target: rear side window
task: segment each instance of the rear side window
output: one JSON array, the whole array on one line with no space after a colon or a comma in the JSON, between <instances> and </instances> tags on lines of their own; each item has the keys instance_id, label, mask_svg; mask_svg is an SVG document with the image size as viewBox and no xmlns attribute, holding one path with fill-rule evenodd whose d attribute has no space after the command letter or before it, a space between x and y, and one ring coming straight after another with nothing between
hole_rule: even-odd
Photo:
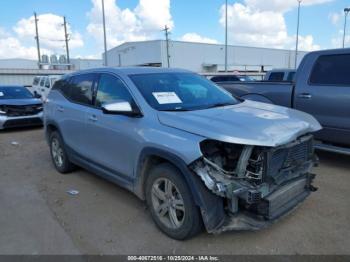
<instances>
[{"instance_id":1,"label":"rear side window","mask_svg":"<svg viewBox=\"0 0 350 262\"><path fill-rule=\"evenodd\" d=\"M94 74L85 74L83 75L73 76L70 82L69 89L69 98L74 102L86 105L91 105L92 103L93 86L96 78Z\"/></svg>"},{"instance_id":2,"label":"rear side window","mask_svg":"<svg viewBox=\"0 0 350 262\"><path fill-rule=\"evenodd\" d=\"M283 81L284 76L284 72L272 72L270 75L268 80L271 81Z\"/></svg>"},{"instance_id":3,"label":"rear side window","mask_svg":"<svg viewBox=\"0 0 350 262\"><path fill-rule=\"evenodd\" d=\"M54 85L53 86L52 90L57 90L61 92L64 96L69 97L69 84L67 80L65 79L63 80L56 81Z\"/></svg>"},{"instance_id":4,"label":"rear side window","mask_svg":"<svg viewBox=\"0 0 350 262\"><path fill-rule=\"evenodd\" d=\"M40 81L40 77L35 77L33 81L33 85L38 85Z\"/></svg>"},{"instance_id":5,"label":"rear side window","mask_svg":"<svg viewBox=\"0 0 350 262\"><path fill-rule=\"evenodd\" d=\"M99 81L98 88L96 96L95 104L97 107L101 107L104 104L122 100L122 101L126 101L132 104L133 99L126 87L120 79L114 76L107 74L102 74Z\"/></svg>"},{"instance_id":6,"label":"rear side window","mask_svg":"<svg viewBox=\"0 0 350 262\"><path fill-rule=\"evenodd\" d=\"M328 55L320 56L317 60L313 68L310 78L310 83L312 84L327 85L331 85L350 86L350 54L345 55Z\"/></svg>"}]
</instances>

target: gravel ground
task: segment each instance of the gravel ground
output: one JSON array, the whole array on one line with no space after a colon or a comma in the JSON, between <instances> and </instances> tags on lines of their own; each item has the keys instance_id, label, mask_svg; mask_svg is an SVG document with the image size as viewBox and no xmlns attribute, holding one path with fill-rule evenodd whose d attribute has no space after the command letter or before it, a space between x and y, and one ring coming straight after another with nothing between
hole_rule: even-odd
<instances>
[{"instance_id":1,"label":"gravel ground","mask_svg":"<svg viewBox=\"0 0 350 262\"><path fill-rule=\"evenodd\" d=\"M350 254L350 202L349 198L350 186L350 157L320 152L321 166L314 171L318 174L315 185L320 189L308 198L294 213L267 229L256 232L230 232L219 235L211 235L204 232L196 238L183 242L172 240L161 233L155 226L143 203L131 193L84 170L80 170L68 175L61 175L55 171L50 159L49 152L42 129L24 129L26 130L0 131L0 254L209 254ZM66 192L71 189L78 190L79 194L74 197ZM19 142L14 146L12 142Z\"/></svg>"}]
</instances>

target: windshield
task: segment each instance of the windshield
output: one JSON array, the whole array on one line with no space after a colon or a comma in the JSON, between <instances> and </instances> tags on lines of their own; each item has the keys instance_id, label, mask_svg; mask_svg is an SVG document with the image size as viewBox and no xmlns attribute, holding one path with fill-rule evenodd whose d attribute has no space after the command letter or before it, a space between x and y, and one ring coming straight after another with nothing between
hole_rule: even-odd
<instances>
[{"instance_id":1,"label":"windshield","mask_svg":"<svg viewBox=\"0 0 350 262\"><path fill-rule=\"evenodd\" d=\"M0 100L3 99L24 99L33 98L33 96L30 92L29 90L24 87L0 87Z\"/></svg>"},{"instance_id":2,"label":"windshield","mask_svg":"<svg viewBox=\"0 0 350 262\"><path fill-rule=\"evenodd\" d=\"M142 94L143 96L149 104L151 106L157 110L164 111L177 111L198 110L221 106L238 104L240 102L230 94L205 78L196 74L188 73L157 73L155 74L151 74L131 75L130 78Z\"/></svg>"}]
</instances>

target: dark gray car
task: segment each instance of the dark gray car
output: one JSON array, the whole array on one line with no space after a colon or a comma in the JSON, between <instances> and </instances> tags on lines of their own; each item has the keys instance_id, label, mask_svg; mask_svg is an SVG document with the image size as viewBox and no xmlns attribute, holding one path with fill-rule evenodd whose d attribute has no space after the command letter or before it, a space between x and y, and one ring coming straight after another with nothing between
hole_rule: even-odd
<instances>
[{"instance_id":1,"label":"dark gray car","mask_svg":"<svg viewBox=\"0 0 350 262\"><path fill-rule=\"evenodd\" d=\"M42 125L43 113L43 108L42 101L39 99L34 97L25 87L21 86L0 86L0 129L19 127L31 126L35 126Z\"/></svg>"},{"instance_id":2,"label":"dark gray car","mask_svg":"<svg viewBox=\"0 0 350 262\"><path fill-rule=\"evenodd\" d=\"M320 149L348 154L350 154L350 66L350 49L337 49L335 50L327 50L312 52L306 55L302 61L297 71L295 79L295 83L271 82L247 82L243 84L227 83L222 82L220 85L233 94L242 98L289 107L311 114L321 123L324 128L314 135L320 142L315 146Z\"/></svg>"}]
</instances>

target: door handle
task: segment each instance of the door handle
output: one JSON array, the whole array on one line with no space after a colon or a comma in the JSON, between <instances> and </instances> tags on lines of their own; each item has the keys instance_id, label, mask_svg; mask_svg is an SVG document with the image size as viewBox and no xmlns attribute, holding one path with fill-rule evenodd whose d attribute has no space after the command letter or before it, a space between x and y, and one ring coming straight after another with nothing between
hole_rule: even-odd
<instances>
[{"instance_id":1,"label":"door handle","mask_svg":"<svg viewBox=\"0 0 350 262\"><path fill-rule=\"evenodd\" d=\"M61 106L60 106L56 109L60 112L64 112L64 108Z\"/></svg>"},{"instance_id":2,"label":"door handle","mask_svg":"<svg viewBox=\"0 0 350 262\"><path fill-rule=\"evenodd\" d=\"M299 94L298 97L300 98L307 99L311 99L312 97L312 95L308 93L301 93L303 94Z\"/></svg>"},{"instance_id":3,"label":"door handle","mask_svg":"<svg viewBox=\"0 0 350 262\"><path fill-rule=\"evenodd\" d=\"M88 119L90 120L88 121L96 122L97 121L97 117L94 115L90 116Z\"/></svg>"}]
</instances>

